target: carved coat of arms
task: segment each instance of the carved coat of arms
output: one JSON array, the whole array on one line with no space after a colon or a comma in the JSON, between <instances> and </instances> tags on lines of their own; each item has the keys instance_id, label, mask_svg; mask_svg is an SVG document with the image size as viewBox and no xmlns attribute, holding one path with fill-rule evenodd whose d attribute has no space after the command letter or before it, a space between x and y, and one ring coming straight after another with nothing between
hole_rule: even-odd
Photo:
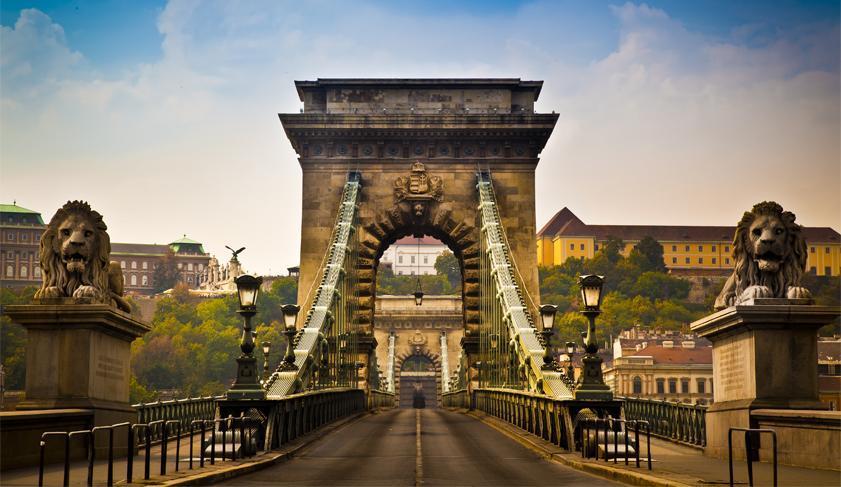
<instances>
[{"instance_id":1,"label":"carved coat of arms","mask_svg":"<svg viewBox=\"0 0 841 487\"><path fill-rule=\"evenodd\" d=\"M410 175L398 177L394 183L395 203L399 203L405 200L412 202L419 201L417 202L433 200L440 202L443 198L443 189L441 177L428 175L426 170L424 164L418 161L413 164Z\"/></svg>"}]
</instances>

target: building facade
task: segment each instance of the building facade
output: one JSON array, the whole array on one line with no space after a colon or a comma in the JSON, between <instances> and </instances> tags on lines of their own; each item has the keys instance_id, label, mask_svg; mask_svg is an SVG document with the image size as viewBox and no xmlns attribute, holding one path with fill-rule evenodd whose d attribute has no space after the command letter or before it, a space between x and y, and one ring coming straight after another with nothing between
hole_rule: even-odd
<instances>
[{"instance_id":1,"label":"building facade","mask_svg":"<svg viewBox=\"0 0 841 487\"><path fill-rule=\"evenodd\" d=\"M438 257L449 248L438 240L427 236L421 238L407 237L399 239L386 250L381 258L380 263L391 267L395 275L431 275L436 274L435 263Z\"/></svg>"},{"instance_id":2,"label":"building facade","mask_svg":"<svg viewBox=\"0 0 841 487\"><path fill-rule=\"evenodd\" d=\"M40 285L41 279L41 272L38 255L40 237L46 227L40 213L19 206L15 204L0 204L0 268L2 272L0 283L3 287L18 287Z\"/></svg>"},{"instance_id":3,"label":"building facade","mask_svg":"<svg viewBox=\"0 0 841 487\"><path fill-rule=\"evenodd\" d=\"M613 342L613 362L604 367L603 373L605 381L618 396L639 397L694 404L708 404L712 402L713 393L712 345L708 340L692 335L685 335L675 332L646 331L636 327L625 332Z\"/></svg>"},{"instance_id":4,"label":"building facade","mask_svg":"<svg viewBox=\"0 0 841 487\"><path fill-rule=\"evenodd\" d=\"M831 409L836 410L841 410L841 338L836 337L819 337L817 345L818 355L818 389L820 401L831 405Z\"/></svg>"},{"instance_id":5,"label":"building facade","mask_svg":"<svg viewBox=\"0 0 841 487\"><path fill-rule=\"evenodd\" d=\"M178 280L193 288L198 287L200 275L206 271L211 256L205 252L201 243L185 236L166 245L151 244L111 243L111 260L120 263L125 279L125 288L128 293L147 294L154 294L154 272L156 267L171 249L173 253L178 271ZM41 286L41 272L38 255L41 236L47 227L39 212L21 207L15 204L0 204L0 268L2 272L1 286L8 287Z\"/></svg>"},{"instance_id":6,"label":"building facade","mask_svg":"<svg viewBox=\"0 0 841 487\"><path fill-rule=\"evenodd\" d=\"M611 236L623 239L625 246L622 252L626 257L638 242L646 236L652 237L663 246L665 267L672 273L691 275L725 275L731 272L734 264L732 256L732 243L735 226L674 226L652 225L595 225L585 224L566 207L551 218L537 234L538 266L560 265L569 258L592 258ZM804 227L802 233L808 245L807 270L821 276L841 276L841 234L829 227Z\"/></svg>"}]
</instances>

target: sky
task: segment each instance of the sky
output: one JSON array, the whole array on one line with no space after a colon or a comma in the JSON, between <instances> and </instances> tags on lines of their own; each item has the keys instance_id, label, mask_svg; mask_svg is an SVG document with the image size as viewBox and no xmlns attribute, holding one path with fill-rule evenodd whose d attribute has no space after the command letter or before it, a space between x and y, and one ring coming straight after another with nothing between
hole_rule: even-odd
<instances>
[{"instance_id":1,"label":"sky","mask_svg":"<svg viewBox=\"0 0 841 487\"><path fill-rule=\"evenodd\" d=\"M841 227L841 88L838 2L696 1L609 2L595 1L231 1L3 1L0 5L0 200L42 212L46 220L68 199L84 199L104 215L113 242L166 243L188 234L215 255L226 256L225 245L247 247L241 258L246 269L259 274L280 273L299 262L301 171L276 113L297 113L301 107L292 81L333 77L510 77L545 81L536 110L561 114L537 170L537 227L566 205L586 223L732 225L754 203L771 198L797 214L801 225Z\"/></svg>"}]
</instances>

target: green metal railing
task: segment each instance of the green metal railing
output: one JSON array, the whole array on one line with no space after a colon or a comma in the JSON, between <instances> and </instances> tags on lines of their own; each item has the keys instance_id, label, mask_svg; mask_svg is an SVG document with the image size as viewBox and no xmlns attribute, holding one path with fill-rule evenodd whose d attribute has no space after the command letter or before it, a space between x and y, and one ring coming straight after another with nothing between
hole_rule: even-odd
<instances>
[{"instance_id":1,"label":"green metal railing","mask_svg":"<svg viewBox=\"0 0 841 487\"><path fill-rule=\"evenodd\" d=\"M705 420L706 406L664 401L654 399L634 398L616 398L624 401L624 408L625 418L631 420L643 420L649 423L652 434L670 440L695 446L706 446L706 425Z\"/></svg>"},{"instance_id":2,"label":"green metal railing","mask_svg":"<svg viewBox=\"0 0 841 487\"><path fill-rule=\"evenodd\" d=\"M512 390L496 389L479 389L474 392L475 408L512 424L560 447L569 450L574 450L575 446L573 425L564 401L543 394Z\"/></svg>"},{"instance_id":3,"label":"green metal railing","mask_svg":"<svg viewBox=\"0 0 841 487\"><path fill-rule=\"evenodd\" d=\"M339 419L365 411L367 406L365 393L362 389L348 388L336 388L316 391L310 391L289 395L273 402L266 431L266 445L272 449L277 448L301 436Z\"/></svg>"},{"instance_id":4,"label":"green metal railing","mask_svg":"<svg viewBox=\"0 0 841 487\"><path fill-rule=\"evenodd\" d=\"M490 173L480 173L478 177L479 206L481 225L480 252L480 302L479 363L469 365L478 369L479 387L492 388L520 389L561 399L570 399L574 396L558 370L543 367L544 345L537 336L532 317L536 305L531 301L531 313L525 301L525 288L518 275L498 209Z\"/></svg>"},{"instance_id":5,"label":"green metal railing","mask_svg":"<svg viewBox=\"0 0 841 487\"><path fill-rule=\"evenodd\" d=\"M307 390L315 390L340 387L358 387L358 332L352 325L356 315L357 301L354 295L357 277L358 237L356 230L358 213L357 204L361 187L358 173L351 173L344 187L330 244L323 264L320 269L315 296L311 302L305 302L306 318L294 344L295 370L286 370L282 363L265 384L268 399L278 399Z\"/></svg>"},{"instance_id":6,"label":"green metal railing","mask_svg":"<svg viewBox=\"0 0 841 487\"><path fill-rule=\"evenodd\" d=\"M137 423L147 424L157 421L178 421L182 431L187 431L194 420L210 420L214 419L217 401L224 399L224 395L201 397L142 403L131 405L137 410L138 416ZM162 434L160 430L154 430L151 441L158 441Z\"/></svg>"}]
</instances>

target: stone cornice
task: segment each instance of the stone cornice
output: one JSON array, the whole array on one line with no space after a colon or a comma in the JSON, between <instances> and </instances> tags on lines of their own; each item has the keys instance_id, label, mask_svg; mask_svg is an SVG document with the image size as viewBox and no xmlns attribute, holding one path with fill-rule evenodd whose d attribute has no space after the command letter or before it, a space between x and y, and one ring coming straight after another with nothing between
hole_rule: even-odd
<instances>
[{"instance_id":1,"label":"stone cornice","mask_svg":"<svg viewBox=\"0 0 841 487\"><path fill-rule=\"evenodd\" d=\"M818 328L830 323L841 314L841 306L824 306L801 304L807 300L757 299L746 303L730 307L705 317L690 324L690 329L703 337L716 336L733 333L747 329L787 328L792 326L801 327Z\"/></svg>"},{"instance_id":2,"label":"stone cornice","mask_svg":"<svg viewBox=\"0 0 841 487\"><path fill-rule=\"evenodd\" d=\"M28 328L53 329L77 328L92 328L122 338L131 339L139 337L152 329L149 325L135 319L131 315L106 304L83 304L81 299L69 298L60 298L53 300L43 300L46 304L16 305L5 306L3 312L9 316L13 322ZM55 304L46 302L55 300Z\"/></svg>"}]
</instances>

